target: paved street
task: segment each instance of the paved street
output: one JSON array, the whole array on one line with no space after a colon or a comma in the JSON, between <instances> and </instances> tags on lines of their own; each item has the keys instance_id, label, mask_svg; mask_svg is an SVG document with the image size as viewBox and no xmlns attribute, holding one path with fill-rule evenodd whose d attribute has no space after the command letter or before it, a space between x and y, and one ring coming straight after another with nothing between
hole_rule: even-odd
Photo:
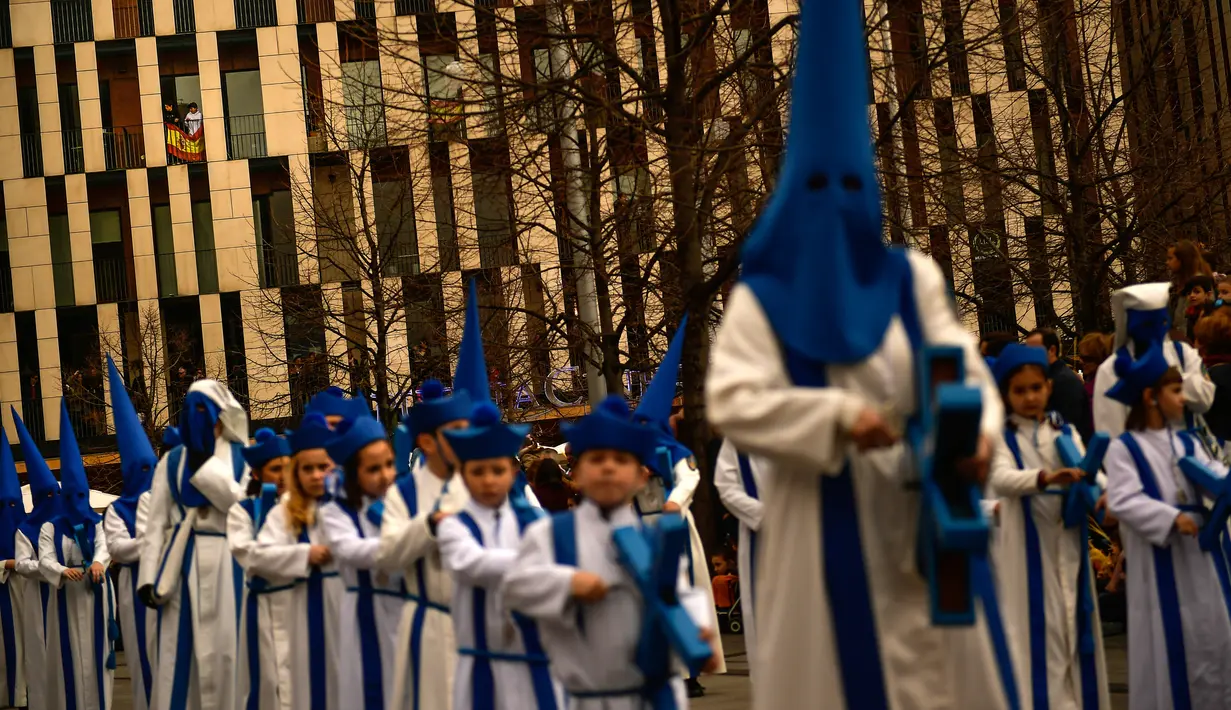
<instances>
[{"instance_id":1,"label":"paved street","mask_svg":"<svg viewBox=\"0 0 1231 710\"><path fill-rule=\"evenodd\" d=\"M703 684L707 690L707 697L693 702L691 707L697 710L745 710L750 707L751 696L747 661L742 636L728 636L722 639L727 656L728 675L703 678ZM1115 710L1127 709L1126 660L1126 636L1122 634L1105 640L1106 645L1112 694L1112 705ZM121 653L117 669L113 707L122 710L131 707L131 678Z\"/></svg>"}]
</instances>

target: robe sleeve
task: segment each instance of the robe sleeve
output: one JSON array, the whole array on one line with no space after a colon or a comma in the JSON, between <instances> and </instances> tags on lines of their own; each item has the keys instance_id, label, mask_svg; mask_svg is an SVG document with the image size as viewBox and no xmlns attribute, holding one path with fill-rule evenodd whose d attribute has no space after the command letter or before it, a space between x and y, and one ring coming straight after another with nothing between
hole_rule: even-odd
<instances>
[{"instance_id":1,"label":"robe sleeve","mask_svg":"<svg viewBox=\"0 0 1231 710\"><path fill-rule=\"evenodd\" d=\"M213 507L224 512L229 511L232 505L242 498L244 491L240 483L235 480L233 470L230 464L217 457L212 457L191 476L190 481L197 490L209 500Z\"/></svg>"},{"instance_id":2,"label":"robe sleeve","mask_svg":"<svg viewBox=\"0 0 1231 710\"><path fill-rule=\"evenodd\" d=\"M385 508L382 518L381 533L377 556L377 562L380 567L391 569L406 569L430 552L437 542L427 523L432 512L430 507L412 519L409 515L408 509L398 487L392 486L384 498Z\"/></svg>"},{"instance_id":3,"label":"robe sleeve","mask_svg":"<svg viewBox=\"0 0 1231 710\"><path fill-rule=\"evenodd\" d=\"M99 563L104 569L111 565L112 558L108 536L103 525L101 523L96 526L95 539L95 546L93 562Z\"/></svg>"},{"instance_id":4,"label":"robe sleeve","mask_svg":"<svg viewBox=\"0 0 1231 710\"><path fill-rule=\"evenodd\" d=\"M170 522L171 505L170 492L167 480L167 457L163 456L156 467L149 496L148 516L143 537L142 551L140 561L138 586L142 587L153 584L157 576L159 563Z\"/></svg>"},{"instance_id":5,"label":"robe sleeve","mask_svg":"<svg viewBox=\"0 0 1231 710\"><path fill-rule=\"evenodd\" d=\"M39 568L44 582L57 589L61 587L65 581L63 575L67 568L60 564L56 556L55 545L55 529L53 524L49 522L43 525L40 530L39 555Z\"/></svg>"},{"instance_id":6,"label":"robe sleeve","mask_svg":"<svg viewBox=\"0 0 1231 710\"><path fill-rule=\"evenodd\" d=\"M151 492L147 490L139 496L136 515L135 524L137 539L142 541L142 550L144 547L144 536L149 517Z\"/></svg>"},{"instance_id":7,"label":"robe sleeve","mask_svg":"<svg viewBox=\"0 0 1231 710\"><path fill-rule=\"evenodd\" d=\"M376 568L380 541L378 537L360 537L351 518L339 507L341 503L334 501L320 508L319 513L325 540L331 551L335 563L356 569L368 570Z\"/></svg>"},{"instance_id":8,"label":"robe sleeve","mask_svg":"<svg viewBox=\"0 0 1231 710\"><path fill-rule=\"evenodd\" d=\"M1105 467L1109 478L1108 495L1108 507L1121 523L1129 526L1156 546L1168 546L1179 510L1170 504L1155 500L1144 493L1140 477L1131 455L1123 442L1116 440L1111 443L1105 459Z\"/></svg>"},{"instance_id":9,"label":"robe sleeve","mask_svg":"<svg viewBox=\"0 0 1231 710\"><path fill-rule=\"evenodd\" d=\"M569 628L575 626L574 602L571 589L575 567L556 564L552 535L552 520L548 518L534 522L526 531L512 567L505 576L500 591L504 607L538 619Z\"/></svg>"},{"instance_id":10,"label":"robe sleeve","mask_svg":"<svg viewBox=\"0 0 1231 710\"><path fill-rule=\"evenodd\" d=\"M229 550L242 569L248 570L250 565L249 554L256 544L256 540L253 531L252 520L241 504L237 501L228 512L227 519L227 539Z\"/></svg>"},{"instance_id":11,"label":"robe sleeve","mask_svg":"<svg viewBox=\"0 0 1231 710\"><path fill-rule=\"evenodd\" d=\"M1207 377L1203 367L1202 359L1197 351L1186 343L1180 343L1180 347L1183 354L1183 383L1182 387L1186 405L1189 410L1196 413L1203 413L1208 412L1213 403L1216 391L1216 385Z\"/></svg>"},{"instance_id":12,"label":"robe sleeve","mask_svg":"<svg viewBox=\"0 0 1231 710\"><path fill-rule=\"evenodd\" d=\"M690 507L700 480L699 470L696 468L695 461L683 460L677 462L673 470L674 485L666 502L674 502L680 507L681 511L687 511Z\"/></svg>"},{"instance_id":13,"label":"robe sleeve","mask_svg":"<svg viewBox=\"0 0 1231 710\"><path fill-rule=\"evenodd\" d=\"M1216 476L1225 478L1228 474L1228 467L1222 462L1212 458L1204 446L1197 442L1194 448L1194 458L1211 470ZM1201 488L1202 494L1211 498L1216 496L1216 493Z\"/></svg>"},{"instance_id":14,"label":"robe sleeve","mask_svg":"<svg viewBox=\"0 0 1231 710\"><path fill-rule=\"evenodd\" d=\"M988 482L989 490L997 497L1022 497L1038 493L1038 477L1041 469L1035 468L1019 469L1012 453L1007 445L1001 445L996 447ZM1014 431L1008 435L1017 436Z\"/></svg>"},{"instance_id":15,"label":"robe sleeve","mask_svg":"<svg viewBox=\"0 0 1231 710\"><path fill-rule=\"evenodd\" d=\"M40 562L37 556L33 545L22 532L18 531L15 535L15 572L26 578L41 580Z\"/></svg>"},{"instance_id":16,"label":"robe sleeve","mask_svg":"<svg viewBox=\"0 0 1231 710\"><path fill-rule=\"evenodd\" d=\"M299 543L287 528L284 504L279 503L270 512L249 554L249 573L256 576L284 579L293 579L305 577L310 573L309 554L311 545L307 543Z\"/></svg>"},{"instance_id":17,"label":"robe sleeve","mask_svg":"<svg viewBox=\"0 0 1231 710\"><path fill-rule=\"evenodd\" d=\"M115 561L122 564L127 564L139 560L141 552L140 538L131 538L123 521L113 508L108 508L105 514L102 527L107 532L108 546Z\"/></svg>"},{"instance_id":18,"label":"robe sleeve","mask_svg":"<svg viewBox=\"0 0 1231 710\"><path fill-rule=\"evenodd\" d=\"M718 455L714 475L714 482L718 490L719 496L724 506L745 525L752 530L759 530L762 517L762 502L749 496L745 489L739 464L737 448L729 441L724 441Z\"/></svg>"},{"instance_id":19,"label":"robe sleeve","mask_svg":"<svg viewBox=\"0 0 1231 710\"><path fill-rule=\"evenodd\" d=\"M1116 355L1112 353L1099 367L1096 374L1095 389L1093 396L1093 414L1095 430L1106 433L1114 439L1124 433L1125 424L1128 414L1128 408L1121 403L1108 397L1106 393L1119 381L1114 368Z\"/></svg>"},{"instance_id":20,"label":"robe sleeve","mask_svg":"<svg viewBox=\"0 0 1231 710\"><path fill-rule=\"evenodd\" d=\"M847 457L847 432L870 404L854 392L836 387L814 388L793 386L787 375L777 339L763 310L752 291L746 285L737 284L733 290L717 335L706 383L708 412L711 423L743 450L788 462L783 471L817 471L831 475L839 475Z\"/></svg>"},{"instance_id":21,"label":"robe sleeve","mask_svg":"<svg viewBox=\"0 0 1231 710\"><path fill-rule=\"evenodd\" d=\"M690 583L688 555L681 555L680 571L677 581L677 595L681 604L696 626L702 631L709 630L717 633L718 629L712 629L714 617L711 606L710 596L701 588Z\"/></svg>"},{"instance_id":22,"label":"robe sleeve","mask_svg":"<svg viewBox=\"0 0 1231 710\"><path fill-rule=\"evenodd\" d=\"M460 583L474 587L497 588L519 553L515 550L483 548L461 521L452 516L441 521L438 529L440 551L442 564Z\"/></svg>"}]
</instances>

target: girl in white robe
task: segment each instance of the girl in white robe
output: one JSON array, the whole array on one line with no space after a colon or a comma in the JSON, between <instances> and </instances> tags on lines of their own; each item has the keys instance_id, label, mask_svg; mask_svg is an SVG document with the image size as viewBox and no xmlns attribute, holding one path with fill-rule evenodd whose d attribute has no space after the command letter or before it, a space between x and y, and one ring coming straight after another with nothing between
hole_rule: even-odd
<instances>
[{"instance_id":1,"label":"girl in white robe","mask_svg":"<svg viewBox=\"0 0 1231 710\"><path fill-rule=\"evenodd\" d=\"M285 473L290 467L290 449L287 439L264 427L256 432L254 445L245 448L242 455L252 471L246 497L232 506L227 518L227 542L235 560L244 571L245 583L241 601L240 638L238 650L237 687L237 709L242 710L290 710L292 690L290 666L289 615L290 590L294 583L273 584L258 567L251 554L259 534L283 490Z\"/></svg>"},{"instance_id":2,"label":"girl in white robe","mask_svg":"<svg viewBox=\"0 0 1231 710\"><path fill-rule=\"evenodd\" d=\"M360 710L380 710L392 706L385 701L393 696L394 662L397 656L397 627L401 617L403 601L401 575L381 568L376 564L380 543L380 526L372 520L373 505L381 502L395 475L393 450L386 439L383 426L373 418L365 416L358 419L328 447L329 455L344 469L340 497L324 505L320 510L326 543L331 551L346 591L341 602L337 640L339 669L338 707Z\"/></svg>"},{"instance_id":3,"label":"girl in white robe","mask_svg":"<svg viewBox=\"0 0 1231 710\"><path fill-rule=\"evenodd\" d=\"M271 512L248 555L250 567L276 586L295 583L288 593L286 614L291 678L291 707L295 710L344 710L338 704L337 655L340 651L337 638L339 604L344 590L326 540L317 500L325 494L325 480L335 467L324 447L332 435L323 416L314 413L305 416L299 428L288 437L291 445L293 466L286 483L287 495Z\"/></svg>"},{"instance_id":4,"label":"girl in white robe","mask_svg":"<svg viewBox=\"0 0 1231 710\"><path fill-rule=\"evenodd\" d=\"M115 595L106 572L111 560L101 516L90 508L90 491L83 462L71 427L67 406L62 401L60 431L60 464L63 505L63 514L42 526L39 545L40 571L53 590L47 610L46 635L48 667L46 692L50 693L52 706L65 710L108 710L111 706L114 673L116 662L114 643L119 634L115 615Z\"/></svg>"},{"instance_id":5,"label":"girl in white robe","mask_svg":"<svg viewBox=\"0 0 1231 710\"><path fill-rule=\"evenodd\" d=\"M22 652L22 619L25 612L21 584L16 573L15 538L19 527L26 519L22 492L7 434L0 427L0 707L23 707L27 705L24 656Z\"/></svg>"},{"instance_id":6,"label":"girl in white robe","mask_svg":"<svg viewBox=\"0 0 1231 710\"><path fill-rule=\"evenodd\" d=\"M1053 710L1094 710L1111 708L1094 578L1089 561L1084 514L1079 527L1066 527L1063 515L1064 489L1059 487L1081 478L1081 471L1062 466L1054 443L1060 435L1071 436L1079 451L1084 451L1079 435L1069 427L1059 428L1045 410L1051 391L1046 353L1042 348L1011 344L1000 354L993 369L1011 413L1003 435L1006 445L998 448L989 479L989 493L1000 497L999 526L994 541L995 570L1023 708L1049 708Z\"/></svg>"},{"instance_id":7,"label":"girl in white robe","mask_svg":"<svg viewBox=\"0 0 1231 710\"><path fill-rule=\"evenodd\" d=\"M1182 427L1185 403L1183 378L1156 347L1137 359L1110 394L1120 402L1133 405L1126 424L1127 432L1111 444L1104 463L1108 478L1109 509L1119 520L1127 578L1129 710L1165 710L1169 708L1231 709L1231 596L1220 580L1220 569L1227 565L1219 550L1203 551L1197 537L1204 519L1199 490L1181 473L1177 462L1186 455L1195 457L1219 476L1226 476L1225 467L1209 458L1202 447L1176 431Z\"/></svg>"},{"instance_id":8,"label":"girl in white robe","mask_svg":"<svg viewBox=\"0 0 1231 710\"><path fill-rule=\"evenodd\" d=\"M729 441L724 440L719 452L714 475L714 482L723 505L739 520L738 559L740 606L745 644L752 680L756 678L755 577L757 540L762 520L763 506L758 493L765 484L762 461L739 453Z\"/></svg>"}]
</instances>

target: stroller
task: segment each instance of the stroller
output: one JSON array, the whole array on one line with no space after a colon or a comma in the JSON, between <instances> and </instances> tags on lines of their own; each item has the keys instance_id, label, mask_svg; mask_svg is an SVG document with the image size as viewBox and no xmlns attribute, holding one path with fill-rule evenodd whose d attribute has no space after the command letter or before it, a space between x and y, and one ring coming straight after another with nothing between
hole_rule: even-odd
<instances>
[{"instance_id":1,"label":"stroller","mask_svg":"<svg viewBox=\"0 0 1231 710\"><path fill-rule=\"evenodd\" d=\"M735 575L728 574L715 576L712 580L713 596L722 633L738 634L742 632L742 610L739 577Z\"/></svg>"}]
</instances>

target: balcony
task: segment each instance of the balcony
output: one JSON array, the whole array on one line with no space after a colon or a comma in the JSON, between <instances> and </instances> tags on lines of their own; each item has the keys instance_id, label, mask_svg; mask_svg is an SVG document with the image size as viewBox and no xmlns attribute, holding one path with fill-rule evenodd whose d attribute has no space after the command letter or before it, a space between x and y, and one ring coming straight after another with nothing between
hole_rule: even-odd
<instances>
[{"instance_id":1,"label":"balcony","mask_svg":"<svg viewBox=\"0 0 1231 710\"><path fill-rule=\"evenodd\" d=\"M116 38L132 38L154 35L154 13L152 0L115 0L113 7L113 19Z\"/></svg>"},{"instance_id":2,"label":"balcony","mask_svg":"<svg viewBox=\"0 0 1231 710\"><path fill-rule=\"evenodd\" d=\"M51 5L53 40L54 44L67 44L92 41L93 37L92 3L88 0L52 0Z\"/></svg>"},{"instance_id":3,"label":"balcony","mask_svg":"<svg viewBox=\"0 0 1231 710\"><path fill-rule=\"evenodd\" d=\"M434 0L395 0L395 14L400 15L423 14L433 14L435 11Z\"/></svg>"},{"instance_id":4,"label":"balcony","mask_svg":"<svg viewBox=\"0 0 1231 710\"><path fill-rule=\"evenodd\" d=\"M374 20L376 16L374 0L356 0L355 9L357 18L365 20Z\"/></svg>"},{"instance_id":5,"label":"balcony","mask_svg":"<svg viewBox=\"0 0 1231 710\"><path fill-rule=\"evenodd\" d=\"M297 0L298 24L312 24L324 22L333 22L335 18L335 8L332 0Z\"/></svg>"},{"instance_id":6,"label":"balcony","mask_svg":"<svg viewBox=\"0 0 1231 710\"><path fill-rule=\"evenodd\" d=\"M237 29L277 26L276 7L274 0L235 0L234 5Z\"/></svg>"},{"instance_id":7,"label":"balcony","mask_svg":"<svg viewBox=\"0 0 1231 710\"><path fill-rule=\"evenodd\" d=\"M82 133L81 129L75 128L68 128L61 131L64 156L65 172L70 174L85 172L84 161L84 153Z\"/></svg>"},{"instance_id":8,"label":"balcony","mask_svg":"<svg viewBox=\"0 0 1231 710\"><path fill-rule=\"evenodd\" d=\"M262 288L277 288L294 286L298 285L298 261L294 245L288 244L267 245L264 250L261 273Z\"/></svg>"},{"instance_id":9,"label":"balcony","mask_svg":"<svg viewBox=\"0 0 1231 710\"><path fill-rule=\"evenodd\" d=\"M41 399L31 395L23 389L22 410L21 414L24 423L32 438L37 442L45 442L45 433L43 417L43 405Z\"/></svg>"},{"instance_id":10,"label":"balcony","mask_svg":"<svg viewBox=\"0 0 1231 710\"><path fill-rule=\"evenodd\" d=\"M20 137L23 171L23 178L39 177L43 176L43 167L41 147L41 133L21 133Z\"/></svg>"},{"instance_id":11,"label":"balcony","mask_svg":"<svg viewBox=\"0 0 1231 710\"><path fill-rule=\"evenodd\" d=\"M226 118L227 136L227 151L230 160L265 157L267 153L267 148L263 113L243 116L231 116Z\"/></svg>"},{"instance_id":12,"label":"balcony","mask_svg":"<svg viewBox=\"0 0 1231 710\"><path fill-rule=\"evenodd\" d=\"M107 170L121 170L145 167L145 154L143 126L135 126L104 128L103 134L103 147Z\"/></svg>"},{"instance_id":13,"label":"balcony","mask_svg":"<svg viewBox=\"0 0 1231 710\"><path fill-rule=\"evenodd\" d=\"M176 31L177 34L191 34L195 33L195 10L193 0L172 0Z\"/></svg>"},{"instance_id":14,"label":"balcony","mask_svg":"<svg viewBox=\"0 0 1231 710\"><path fill-rule=\"evenodd\" d=\"M111 256L103 256L96 252L93 260L96 296L99 303L117 303L131 300L129 289L127 269L123 255Z\"/></svg>"}]
</instances>

